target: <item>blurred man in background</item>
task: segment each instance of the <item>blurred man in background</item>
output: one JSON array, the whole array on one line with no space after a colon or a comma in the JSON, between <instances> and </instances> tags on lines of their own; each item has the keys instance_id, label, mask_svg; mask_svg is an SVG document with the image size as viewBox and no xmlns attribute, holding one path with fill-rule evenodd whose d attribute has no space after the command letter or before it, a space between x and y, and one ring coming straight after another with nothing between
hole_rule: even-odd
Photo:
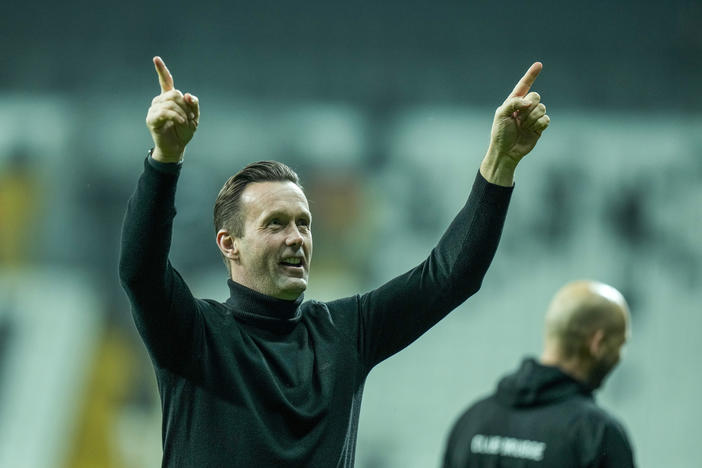
<instances>
[{"instance_id":1,"label":"blurred man in background","mask_svg":"<svg viewBox=\"0 0 702 468\"><path fill-rule=\"evenodd\" d=\"M601 386L605 378L619 362L621 350L629 335L629 313L626 301L618 291L609 285L591 281L578 281L566 285L555 295L546 314L544 350L539 361L527 357L516 372L502 379L493 395L474 404L456 422L449 437L444 457L444 468L533 467L556 468L628 468L634 466L632 449L623 427L610 415L595 404L592 392Z\"/></svg>"},{"instance_id":2,"label":"blurred man in background","mask_svg":"<svg viewBox=\"0 0 702 468\"><path fill-rule=\"evenodd\" d=\"M197 97L174 89L173 78L159 57L154 58L161 89L148 111L147 124L155 145L144 164L144 170L128 208L123 229L120 278L132 304L133 317L154 363L163 409L163 467L353 467L362 390L367 375L375 365L405 347L478 290L497 247L512 190L514 170L519 162L535 145L550 121L537 93L528 91L543 66L535 62L495 113L490 144L467 202L426 260L417 267L370 292L329 302L303 301L312 255L312 214L297 176L287 165L272 161L252 163L228 180L215 201L216 242L228 268L230 297L225 303L194 298L186 284L168 260L173 219L175 215L174 195L186 145L197 129L200 113Z\"/></svg>"}]
</instances>

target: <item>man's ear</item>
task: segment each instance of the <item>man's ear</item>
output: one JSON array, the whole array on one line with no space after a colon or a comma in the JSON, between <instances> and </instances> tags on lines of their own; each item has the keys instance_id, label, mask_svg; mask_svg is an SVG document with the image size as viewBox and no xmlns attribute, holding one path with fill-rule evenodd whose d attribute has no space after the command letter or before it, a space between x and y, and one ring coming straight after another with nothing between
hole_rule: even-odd
<instances>
[{"instance_id":1,"label":"man's ear","mask_svg":"<svg viewBox=\"0 0 702 468\"><path fill-rule=\"evenodd\" d=\"M605 332L601 329L597 329L591 336L589 340L589 348L591 356L598 358L602 357L605 351Z\"/></svg>"},{"instance_id":2,"label":"man's ear","mask_svg":"<svg viewBox=\"0 0 702 468\"><path fill-rule=\"evenodd\" d=\"M223 256L233 261L238 261L239 257L239 247L238 238L231 235L228 231L224 229L220 229L217 233L216 238L216 242Z\"/></svg>"}]
</instances>

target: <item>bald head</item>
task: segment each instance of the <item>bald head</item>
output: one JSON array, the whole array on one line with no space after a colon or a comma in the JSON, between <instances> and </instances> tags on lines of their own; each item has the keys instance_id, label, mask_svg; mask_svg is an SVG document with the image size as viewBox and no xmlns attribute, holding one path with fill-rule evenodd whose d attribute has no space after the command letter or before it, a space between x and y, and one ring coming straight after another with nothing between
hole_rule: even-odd
<instances>
[{"instance_id":1,"label":"bald head","mask_svg":"<svg viewBox=\"0 0 702 468\"><path fill-rule=\"evenodd\" d=\"M594 386L599 386L604 378L613 368L619 360L619 352L629 333L629 313L627 304L621 293L611 286L596 281L576 281L563 286L555 295L547 311L545 325L545 347L542 359L546 364L557 365L578 378Z\"/></svg>"}]
</instances>

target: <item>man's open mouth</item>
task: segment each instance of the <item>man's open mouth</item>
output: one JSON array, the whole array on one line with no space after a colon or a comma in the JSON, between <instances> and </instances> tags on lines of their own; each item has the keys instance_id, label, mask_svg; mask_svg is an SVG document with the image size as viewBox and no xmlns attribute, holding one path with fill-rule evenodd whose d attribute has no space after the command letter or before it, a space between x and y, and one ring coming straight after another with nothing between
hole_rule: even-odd
<instances>
[{"instance_id":1,"label":"man's open mouth","mask_svg":"<svg viewBox=\"0 0 702 468\"><path fill-rule=\"evenodd\" d=\"M285 266L294 267L300 267L304 264L303 263L302 259L298 257L286 257L281 260L280 264Z\"/></svg>"}]
</instances>

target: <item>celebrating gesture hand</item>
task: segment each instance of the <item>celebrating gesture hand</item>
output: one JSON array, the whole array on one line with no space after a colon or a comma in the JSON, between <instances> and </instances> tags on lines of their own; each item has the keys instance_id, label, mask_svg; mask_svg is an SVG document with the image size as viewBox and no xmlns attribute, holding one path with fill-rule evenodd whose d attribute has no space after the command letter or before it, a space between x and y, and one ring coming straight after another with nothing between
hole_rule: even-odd
<instances>
[{"instance_id":1,"label":"celebrating gesture hand","mask_svg":"<svg viewBox=\"0 0 702 468\"><path fill-rule=\"evenodd\" d=\"M541 62L535 62L521 79L501 106L496 110L491 133L490 147L480 170L489 181L502 185L511 185L514 170L521 159L533 149L543 132L549 126L550 118L546 113L545 105L540 102L540 97L538 93L529 91L536 78L542 70Z\"/></svg>"},{"instance_id":2,"label":"celebrating gesture hand","mask_svg":"<svg viewBox=\"0 0 702 468\"><path fill-rule=\"evenodd\" d=\"M160 57L154 57L153 61L160 83L161 93L153 99L146 118L146 122L155 145L152 157L156 160L162 162L177 162L182 160L185 147L193 136L197 128L199 120L199 102L197 97L189 93L184 94L174 88L174 82L172 76L163 61Z\"/></svg>"}]
</instances>

